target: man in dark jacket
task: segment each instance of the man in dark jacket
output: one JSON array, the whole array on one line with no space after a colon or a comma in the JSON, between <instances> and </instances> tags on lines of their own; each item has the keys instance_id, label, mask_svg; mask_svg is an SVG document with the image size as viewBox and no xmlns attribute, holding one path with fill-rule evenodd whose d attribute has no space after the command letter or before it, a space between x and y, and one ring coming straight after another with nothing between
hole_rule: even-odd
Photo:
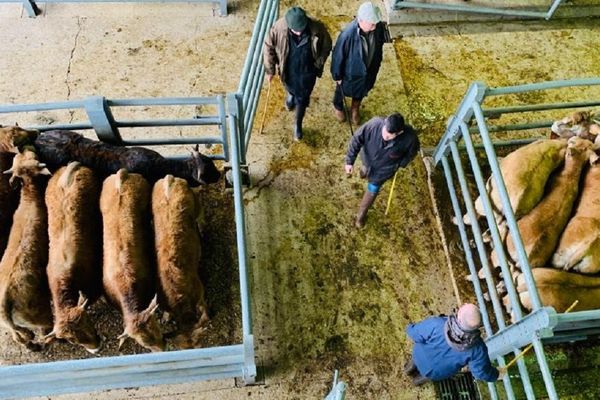
<instances>
[{"instance_id":1,"label":"man in dark jacket","mask_svg":"<svg viewBox=\"0 0 600 400\"><path fill-rule=\"evenodd\" d=\"M437 381L446 379L454 375L467 365L475 378L489 382L501 379L505 373L504 368L497 368L492 365L488 355L487 347L480 336L481 315L479 309L473 304L463 304L455 315L434 317L428 318L416 324L409 324L407 328L407 334L414 342L412 358L405 367L405 372L412 377L413 384L420 385L430 380Z\"/></svg>"},{"instance_id":2,"label":"man in dark jacket","mask_svg":"<svg viewBox=\"0 0 600 400\"><path fill-rule=\"evenodd\" d=\"M359 108L362 100L373 87L381 65L383 52L382 48L386 40L386 28L385 23L381 21L381 11L370 2L365 2L359 7L356 19L349 24L340 34L335 44L332 56L331 73L336 86L333 102L336 118L341 122L345 121L344 106L344 96L352 98L351 109L351 118L354 125L358 126L360 122Z\"/></svg>"},{"instance_id":3,"label":"man in dark jacket","mask_svg":"<svg viewBox=\"0 0 600 400\"><path fill-rule=\"evenodd\" d=\"M286 12L285 17L275 22L265 42L263 54L266 77L269 82L278 71L288 93L284 104L289 111L296 109L296 118L294 128L294 139L299 140L303 137L302 122L317 78L322 76L324 65L331 50L332 40L325 26L320 22L307 16L304 10L299 7L292 7Z\"/></svg>"},{"instance_id":4,"label":"man in dark jacket","mask_svg":"<svg viewBox=\"0 0 600 400\"><path fill-rule=\"evenodd\" d=\"M360 177L369 179L367 189L364 195L355 221L355 226L361 229L364 225L367 212L377 196L383 183L394 175L398 168L407 166L416 155L420 147L419 141L416 132L410 125L406 125L403 116L397 112L385 118L379 117L373 118L359 128L352 137L345 159L345 172L350 175L353 171L353 165L359 152L364 166L360 168Z\"/></svg>"}]
</instances>

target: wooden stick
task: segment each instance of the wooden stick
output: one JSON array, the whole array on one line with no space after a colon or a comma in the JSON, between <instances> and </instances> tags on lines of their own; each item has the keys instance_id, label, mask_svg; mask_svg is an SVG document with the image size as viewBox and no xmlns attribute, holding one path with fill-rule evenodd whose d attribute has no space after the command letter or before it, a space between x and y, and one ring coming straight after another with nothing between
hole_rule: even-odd
<instances>
[{"instance_id":1,"label":"wooden stick","mask_svg":"<svg viewBox=\"0 0 600 400\"><path fill-rule=\"evenodd\" d=\"M270 97L271 85L271 81L268 81L268 86L266 99L261 124L259 130L259 134L262 134L263 132L265 121L267 111Z\"/></svg>"},{"instance_id":2,"label":"wooden stick","mask_svg":"<svg viewBox=\"0 0 600 400\"><path fill-rule=\"evenodd\" d=\"M533 346L533 344L530 344L520 353L512 360L506 365L505 369L507 369L511 367L517 361L525 355ZM570 307L567 308L564 313L568 313L573 310L576 305L578 304L579 300L575 300Z\"/></svg>"},{"instance_id":3,"label":"wooden stick","mask_svg":"<svg viewBox=\"0 0 600 400\"><path fill-rule=\"evenodd\" d=\"M397 178L398 170L396 170L392 184L392 185L389 196L388 197L387 205L384 216L385 215L387 216L389 210L391 205L392 196L395 188L396 178Z\"/></svg>"}]
</instances>

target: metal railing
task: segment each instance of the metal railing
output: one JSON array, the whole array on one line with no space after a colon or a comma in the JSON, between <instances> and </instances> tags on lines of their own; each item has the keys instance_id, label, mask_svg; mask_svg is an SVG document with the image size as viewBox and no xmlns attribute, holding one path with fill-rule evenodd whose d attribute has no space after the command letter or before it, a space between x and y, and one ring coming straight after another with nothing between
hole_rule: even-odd
<instances>
[{"instance_id":1,"label":"metal railing","mask_svg":"<svg viewBox=\"0 0 600 400\"><path fill-rule=\"evenodd\" d=\"M395 0L392 7L394 10L398 10L407 8L433 10L436 11L453 11L465 13L485 14L512 17L537 18L541 18L548 20L552 17L562 0L553 0L548 11L544 12L505 8L489 7L470 5L424 2Z\"/></svg>"},{"instance_id":2,"label":"metal railing","mask_svg":"<svg viewBox=\"0 0 600 400\"><path fill-rule=\"evenodd\" d=\"M71 110L84 109L88 117L87 121L59 124L31 126L26 127L44 131L54 129L93 129L100 140L122 145L222 144L222 152L210 155L214 158L231 162L234 182L234 200L242 317L243 343L229 346L137 355L66 361L0 367L0 398L7 398L78 392L184 382L232 377L242 377L245 383L253 383L256 375L250 308L250 295L248 286L246 261L245 227L240 178L238 143L239 139L238 116L234 113L226 114L224 97L164 98L110 100L101 96L93 96L81 101L0 106L0 114L45 111L66 109ZM218 110L218 115L203 115L180 119L118 120L113 117L112 108L122 106L144 107L157 106L176 106L181 105L213 105ZM218 129L220 136L196 136L185 138L175 138L143 139L126 141L121 138L119 128L187 126L212 126ZM232 149L231 156L229 150L230 144Z\"/></svg>"},{"instance_id":3,"label":"metal railing","mask_svg":"<svg viewBox=\"0 0 600 400\"><path fill-rule=\"evenodd\" d=\"M533 91L585 86L600 85L600 78L564 81L554 81L535 84L500 88L488 88L484 83L476 82L470 86L457 111L449 120L446 131L432 156L436 165L442 164L466 260L473 281L476 297L481 310L490 358L497 360L499 366L506 366L504 356L510 353L520 354L520 348L531 343L543 378L548 398L557 399L557 394L544 351L543 342L562 342L583 339L600 332L600 310L558 314L553 308L543 306L538 293L502 175L485 117L525 112L532 113L549 110L586 107L600 103L596 100L556 104L541 104L484 109L481 104L490 96L509 95ZM474 134L480 140L502 203L502 209L514 243L533 308L529 315L523 315L515 286L512 279L504 279L509 300L516 323L507 325L495 284L489 260L489 254L482 237L482 229L478 221L461 158L465 152L485 211L485 219L491 235L492 246L496 251L503 277L511 276L504 247L493 212L473 140ZM461 207L455 179L458 179L458 187L471 224L471 232L479 262L485 274L485 282L495 320L494 326L488 313L481 283L477 278L476 264L466 226L463 221L464 211ZM524 361L521 357L517 363L526 399L536 399ZM550 121L497 126L495 131L508 131L550 127ZM503 382L507 398L515 398L510 376L506 375ZM491 383L487 385L493 399L499 398L496 386ZM476 126L469 128L470 123Z\"/></svg>"},{"instance_id":4,"label":"metal railing","mask_svg":"<svg viewBox=\"0 0 600 400\"><path fill-rule=\"evenodd\" d=\"M122 3L126 2L145 3L179 3L183 2L192 3L215 3L219 5L219 11L221 16L227 16L227 0L0 0L0 3L22 3L24 8L27 12L29 17L33 18L42 13L41 12L36 3L76 3L96 3L100 2L105 3Z\"/></svg>"},{"instance_id":5,"label":"metal railing","mask_svg":"<svg viewBox=\"0 0 600 400\"><path fill-rule=\"evenodd\" d=\"M240 158L244 165L246 160L246 152L251 136L252 127L258 104L260 93L264 78L264 68L262 56L263 43L271 27L277 18L279 6L279 0L262 0L259 7L251 40L249 45L236 96L238 109L244 111L240 113ZM230 106L234 106L232 101L229 101Z\"/></svg>"}]
</instances>

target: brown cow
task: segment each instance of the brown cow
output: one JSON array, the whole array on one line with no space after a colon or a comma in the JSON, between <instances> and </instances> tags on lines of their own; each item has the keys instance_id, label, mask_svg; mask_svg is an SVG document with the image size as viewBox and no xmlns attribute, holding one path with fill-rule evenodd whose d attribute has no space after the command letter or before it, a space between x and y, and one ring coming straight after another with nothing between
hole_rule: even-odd
<instances>
[{"instance_id":1,"label":"brown cow","mask_svg":"<svg viewBox=\"0 0 600 400\"><path fill-rule=\"evenodd\" d=\"M554 252L560 235L567 223L571 215L572 208L578 193L578 184L583 165L589 158L592 152L592 142L576 137L569 138L564 168L550 181L546 195L534 209L518 221L518 226L531 268L544 267ZM506 247L512 259L518 264L518 255L511 235L507 236Z\"/></svg>"},{"instance_id":2,"label":"brown cow","mask_svg":"<svg viewBox=\"0 0 600 400\"><path fill-rule=\"evenodd\" d=\"M578 205L574 214L564 230L552 259L552 266L588 274L600 272L600 158L594 153L589 159L592 165L585 175Z\"/></svg>"},{"instance_id":3,"label":"brown cow","mask_svg":"<svg viewBox=\"0 0 600 400\"><path fill-rule=\"evenodd\" d=\"M46 203L48 210L49 258L47 269L48 278L53 301L54 325L53 331L45 338L48 342L55 338L64 339L74 344L80 344L88 351L94 354L100 350L100 340L92 323L85 310L88 300L95 301L101 295L101 229L98 202L100 189L98 180L90 169L82 166L77 162L72 162L66 167L60 168L50 180L46 192Z\"/></svg>"},{"instance_id":4,"label":"brown cow","mask_svg":"<svg viewBox=\"0 0 600 400\"><path fill-rule=\"evenodd\" d=\"M15 155L12 168L4 173L13 173L12 179L19 177L22 181L21 197L19 205L15 213L6 250L0 262L0 319L9 329L14 340L32 350L40 350L39 344L34 343L35 329L42 328L46 333L52 326L52 315L47 277L45 270L48 259L48 247L47 216L44 199L45 178L41 175L51 175L44 165L38 162L35 153L28 151Z\"/></svg>"},{"instance_id":5,"label":"brown cow","mask_svg":"<svg viewBox=\"0 0 600 400\"><path fill-rule=\"evenodd\" d=\"M124 168L104 181L100 198L100 207L103 219L104 252L103 269L103 285L107 296L113 304L119 308L123 316L124 332L119 337L121 346L127 337L131 337L139 344L153 351L162 351L165 347L161 331L155 315L157 307L157 297L151 298L156 292L156 280L155 271L152 266L152 242L149 207L150 197L150 186L140 174L128 174Z\"/></svg>"},{"instance_id":6,"label":"brown cow","mask_svg":"<svg viewBox=\"0 0 600 400\"><path fill-rule=\"evenodd\" d=\"M543 305L552 307L558 312L563 312L573 304L577 299L579 302L573 311L591 310L600 308L600 277L594 277L560 270L551 268L537 268L532 271L540 299ZM523 274L521 274L516 278L517 286L517 290L522 304L526 309L531 310L532 305Z\"/></svg>"},{"instance_id":7,"label":"brown cow","mask_svg":"<svg viewBox=\"0 0 600 400\"><path fill-rule=\"evenodd\" d=\"M515 150L500 161L500 169L516 219L526 214L536 206L543 196L546 183L551 173L562 164L567 144L567 140L539 140ZM487 184L487 188L494 210L498 215L497 220L502 219L503 209L499 193L494 177L489 177ZM484 215L483 203L479 197L474 204L478 215ZM465 215L465 222L469 221Z\"/></svg>"},{"instance_id":8,"label":"brown cow","mask_svg":"<svg viewBox=\"0 0 600 400\"><path fill-rule=\"evenodd\" d=\"M196 196L189 187L185 180L168 175L154 184L152 196L152 207L155 235L155 243L160 291L160 302L176 323L178 336L174 339L177 346L183 348L197 347L200 334L205 330L208 317L203 285L198 275L198 268L200 257L200 239L197 223L199 212L199 204Z\"/></svg>"},{"instance_id":9,"label":"brown cow","mask_svg":"<svg viewBox=\"0 0 600 400\"><path fill-rule=\"evenodd\" d=\"M19 203L19 195L20 189L18 185L11 185L9 182L10 176L2 174L0 177L0 255L4 252L8 241L13 215ZM7 170L12 166L14 156L18 151L18 147L33 142L37 136L38 131L29 131L16 127L0 127L0 172Z\"/></svg>"},{"instance_id":10,"label":"brown cow","mask_svg":"<svg viewBox=\"0 0 600 400\"><path fill-rule=\"evenodd\" d=\"M32 145L39 134L39 132L34 130L26 130L16 126L0 126L0 152L16 153L24 146L30 144Z\"/></svg>"}]
</instances>

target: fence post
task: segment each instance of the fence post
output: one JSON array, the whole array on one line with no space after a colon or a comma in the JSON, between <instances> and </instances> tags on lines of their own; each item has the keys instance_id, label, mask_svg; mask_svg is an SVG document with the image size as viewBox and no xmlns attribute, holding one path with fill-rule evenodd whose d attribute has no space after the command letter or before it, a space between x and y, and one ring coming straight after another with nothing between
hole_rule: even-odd
<instances>
[{"instance_id":1,"label":"fence post","mask_svg":"<svg viewBox=\"0 0 600 400\"><path fill-rule=\"evenodd\" d=\"M90 122L94 129L99 139L105 142L116 144L123 142L116 124L116 122L110 110L107 99L102 96L89 96L84 101L84 106Z\"/></svg>"}]
</instances>

